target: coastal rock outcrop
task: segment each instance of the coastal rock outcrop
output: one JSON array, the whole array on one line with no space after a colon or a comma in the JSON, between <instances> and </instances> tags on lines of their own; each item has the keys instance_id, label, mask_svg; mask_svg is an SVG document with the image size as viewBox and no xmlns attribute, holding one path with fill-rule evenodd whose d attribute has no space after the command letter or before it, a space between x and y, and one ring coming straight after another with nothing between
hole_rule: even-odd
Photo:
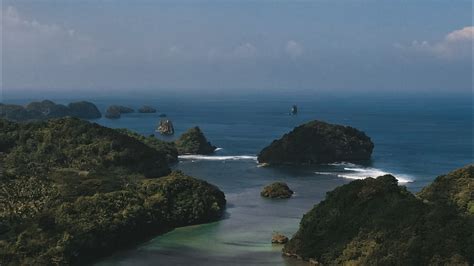
<instances>
[{"instance_id":1,"label":"coastal rock outcrop","mask_svg":"<svg viewBox=\"0 0 474 266\"><path fill-rule=\"evenodd\" d=\"M468 206L474 204L473 166L467 166L437 179L415 196L404 187L398 186L396 178L390 175L353 181L328 192L326 198L305 215L301 221L299 230L284 247L283 252L286 255L314 261L326 265L336 265L348 263L354 265L468 265L474 261L474 217Z\"/></svg>"},{"instance_id":2,"label":"coastal rock outcrop","mask_svg":"<svg viewBox=\"0 0 474 266\"><path fill-rule=\"evenodd\" d=\"M139 113L156 113L157 111L156 109L150 106L145 105L141 107L138 110Z\"/></svg>"},{"instance_id":3,"label":"coastal rock outcrop","mask_svg":"<svg viewBox=\"0 0 474 266\"><path fill-rule=\"evenodd\" d=\"M162 119L159 124L158 128L155 130L157 131L162 135L167 135L167 136L175 134L174 133L174 127L172 122L168 119Z\"/></svg>"},{"instance_id":4,"label":"coastal rock outcrop","mask_svg":"<svg viewBox=\"0 0 474 266\"><path fill-rule=\"evenodd\" d=\"M345 161L349 162L356 161L361 161L370 159L374 146L370 138L363 132L352 127L332 124L320 121L313 121L294 128L291 132L284 135L281 139L273 141L270 145L264 148L258 155L258 160L260 163L275 164L318 164Z\"/></svg>"},{"instance_id":5,"label":"coastal rock outcrop","mask_svg":"<svg viewBox=\"0 0 474 266\"><path fill-rule=\"evenodd\" d=\"M278 233L274 233L272 236L272 238L271 243L274 244L284 244L288 242L288 237L287 237L282 234Z\"/></svg>"},{"instance_id":6,"label":"coastal rock outcrop","mask_svg":"<svg viewBox=\"0 0 474 266\"><path fill-rule=\"evenodd\" d=\"M121 117L121 114L128 113L133 113L134 111L133 109L128 107L117 105L112 105L108 107L105 114L105 117L111 119L117 119Z\"/></svg>"},{"instance_id":7,"label":"coastal rock outcrop","mask_svg":"<svg viewBox=\"0 0 474 266\"><path fill-rule=\"evenodd\" d=\"M24 107L20 105L0 104L0 118L7 119L13 121L20 121L43 120L53 118L59 118L69 116L85 119L93 119L100 118L101 114L97 107L92 103L84 101L71 103L67 106L61 104L57 104L49 100L44 100L40 102L31 102Z\"/></svg>"},{"instance_id":8,"label":"coastal rock outcrop","mask_svg":"<svg viewBox=\"0 0 474 266\"><path fill-rule=\"evenodd\" d=\"M79 265L88 264L96 258L177 227L214 221L220 218L224 212L226 203L224 193L210 183L187 176L180 172L171 173L164 155L167 151L149 140L145 143L133 135L74 118L63 118L34 123L16 123L0 119L0 149L3 174L0 181L0 265Z\"/></svg>"},{"instance_id":9,"label":"coastal rock outcrop","mask_svg":"<svg viewBox=\"0 0 474 266\"><path fill-rule=\"evenodd\" d=\"M179 154L181 155L188 154L204 154L202 155L212 154L216 150L216 146L214 146L208 141L199 127L193 127L181 135L179 139L175 141L176 146Z\"/></svg>"},{"instance_id":10,"label":"coastal rock outcrop","mask_svg":"<svg viewBox=\"0 0 474 266\"><path fill-rule=\"evenodd\" d=\"M290 189L286 183L282 182L276 182L271 184L264 187L260 194L262 197L273 198L278 198L283 199L290 198L293 194L294 192Z\"/></svg>"}]
</instances>

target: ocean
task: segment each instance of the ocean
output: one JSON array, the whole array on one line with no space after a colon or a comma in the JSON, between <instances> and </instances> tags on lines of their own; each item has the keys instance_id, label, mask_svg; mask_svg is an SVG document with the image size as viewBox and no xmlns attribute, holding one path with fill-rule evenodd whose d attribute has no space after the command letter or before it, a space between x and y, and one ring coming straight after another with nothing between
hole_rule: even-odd
<instances>
[{"instance_id":1,"label":"ocean","mask_svg":"<svg viewBox=\"0 0 474 266\"><path fill-rule=\"evenodd\" d=\"M165 113L173 122L176 132L172 137L155 136L164 140L172 141L190 127L199 126L210 142L219 148L213 156L182 156L173 168L216 185L226 194L227 206L225 217L220 221L208 224L179 228L129 249L120 251L97 262L100 265L307 265L299 261L281 256L281 246L270 244L272 233L277 232L290 236L296 232L302 216L325 197L326 192L355 179L374 177L388 173L395 175L401 184L414 193L433 181L435 177L473 162L473 119L472 98L455 96L437 97L426 95L409 96L297 97L262 96L258 97L167 97L169 98L150 97L145 98L87 99L97 104L103 112L109 104L120 104L136 108L146 103L159 109L157 114L125 114L118 120L100 119L93 121L111 128L127 128L145 135L155 134L155 129L160 120L159 113ZM298 125L314 119L357 127L371 137L375 147L371 161L364 164L355 164L344 162L315 166L304 166L260 167L256 160L257 153L264 147ZM285 181L295 193L290 200L272 200L261 198L259 194L263 186L274 181ZM291 117L288 113L293 104L298 104L299 114ZM57 101L66 103L75 99L62 99ZM15 102L26 103L26 99Z\"/></svg>"}]
</instances>

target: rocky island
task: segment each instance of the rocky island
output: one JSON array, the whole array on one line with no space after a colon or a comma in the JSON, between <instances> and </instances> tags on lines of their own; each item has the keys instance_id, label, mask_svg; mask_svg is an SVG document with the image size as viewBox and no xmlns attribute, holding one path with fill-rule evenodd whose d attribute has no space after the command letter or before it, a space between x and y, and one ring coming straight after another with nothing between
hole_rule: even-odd
<instances>
[{"instance_id":1,"label":"rocky island","mask_svg":"<svg viewBox=\"0 0 474 266\"><path fill-rule=\"evenodd\" d=\"M354 181L339 187L328 193L326 198L305 215L301 221L299 230L283 248L284 255L300 258L325 265L339 265L343 264L360 265L471 265L474 261L474 166L470 165L439 177L431 184L415 195L402 186L398 186L396 178L390 175Z\"/></svg>"},{"instance_id":2,"label":"rocky island","mask_svg":"<svg viewBox=\"0 0 474 266\"><path fill-rule=\"evenodd\" d=\"M176 147L180 155L191 154L199 154L206 155L211 154L218 148L214 146L208 141L199 127L193 127L181 135L179 139L175 141Z\"/></svg>"},{"instance_id":3,"label":"rocky island","mask_svg":"<svg viewBox=\"0 0 474 266\"><path fill-rule=\"evenodd\" d=\"M156 109L150 106L145 105L141 107L138 110L139 113L156 113L157 111Z\"/></svg>"},{"instance_id":4,"label":"rocky island","mask_svg":"<svg viewBox=\"0 0 474 266\"><path fill-rule=\"evenodd\" d=\"M169 136L174 134L174 127L172 122L168 119L162 119L159 124L156 130L158 132L162 135Z\"/></svg>"},{"instance_id":5,"label":"rocky island","mask_svg":"<svg viewBox=\"0 0 474 266\"><path fill-rule=\"evenodd\" d=\"M1 118L13 121L25 121L44 120L52 118L57 118L69 116L84 119L96 119L102 116L97 107L92 103L86 101L74 102L70 103L66 106L61 104L57 104L49 100L44 100L40 102L31 102L25 106L8 104L0 104L0 118Z\"/></svg>"},{"instance_id":6,"label":"rocky island","mask_svg":"<svg viewBox=\"0 0 474 266\"><path fill-rule=\"evenodd\" d=\"M318 164L344 161L348 162L369 160L373 151L374 145L369 137L363 132L352 127L332 124L320 121L313 121L297 127L279 139L274 141L268 146L263 149L258 155L258 159L259 163L274 164Z\"/></svg>"},{"instance_id":7,"label":"rocky island","mask_svg":"<svg viewBox=\"0 0 474 266\"><path fill-rule=\"evenodd\" d=\"M74 118L61 118L41 122L20 124L0 119L0 157L2 168L0 179L0 265L56 265L85 264L96 258L141 241L154 235L168 231L176 227L219 220L224 211L226 202L224 194L216 187L204 181L187 176L180 172L170 172L167 155L173 148L145 137L136 137L134 133L111 129L92 123ZM172 159L175 154L168 154Z\"/></svg>"},{"instance_id":8,"label":"rocky island","mask_svg":"<svg viewBox=\"0 0 474 266\"><path fill-rule=\"evenodd\" d=\"M290 189L286 183L282 182L276 182L264 187L260 194L261 194L262 197L283 199L290 198L293 194L294 192Z\"/></svg>"},{"instance_id":9,"label":"rocky island","mask_svg":"<svg viewBox=\"0 0 474 266\"><path fill-rule=\"evenodd\" d=\"M108 107L105 114L105 117L111 119L117 119L121 117L121 114L128 113L133 113L134 111L133 109L128 107L117 105L112 105Z\"/></svg>"}]
</instances>

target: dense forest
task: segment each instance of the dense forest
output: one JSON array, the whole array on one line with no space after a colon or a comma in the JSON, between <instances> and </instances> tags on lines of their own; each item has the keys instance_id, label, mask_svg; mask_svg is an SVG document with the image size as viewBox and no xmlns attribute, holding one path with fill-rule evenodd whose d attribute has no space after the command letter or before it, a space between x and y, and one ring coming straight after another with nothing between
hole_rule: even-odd
<instances>
[{"instance_id":1,"label":"dense forest","mask_svg":"<svg viewBox=\"0 0 474 266\"><path fill-rule=\"evenodd\" d=\"M300 229L284 248L284 254L328 265L348 264L353 265L471 265L474 261L474 166L470 165L439 177L431 184L415 195L406 190L404 186L398 186L396 179L390 175L354 181L327 193L327 197L304 216L300 224Z\"/></svg>"},{"instance_id":2,"label":"dense forest","mask_svg":"<svg viewBox=\"0 0 474 266\"><path fill-rule=\"evenodd\" d=\"M0 191L0 264L5 265L69 264L86 262L114 251L118 248L135 243L153 235L170 230L175 227L217 220L222 215L226 203L224 195L217 187L179 172L171 172L168 164L176 160L176 150L174 146L124 130L114 130L74 118L61 118L40 122L20 124L0 119L0 158L1 162Z\"/></svg>"}]
</instances>

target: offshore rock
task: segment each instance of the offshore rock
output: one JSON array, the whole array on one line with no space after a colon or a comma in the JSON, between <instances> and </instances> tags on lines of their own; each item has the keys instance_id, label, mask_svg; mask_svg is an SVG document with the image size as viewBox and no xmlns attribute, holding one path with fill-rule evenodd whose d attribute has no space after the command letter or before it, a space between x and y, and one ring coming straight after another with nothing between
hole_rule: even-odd
<instances>
[{"instance_id":1,"label":"offshore rock","mask_svg":"<svg viewBox=\"0 0 474 266\"><path fill-rule=\"evenodd\" d=\"M167 119L165 120L161 120L159 125L156 131L163 135L173 135L174 133L174 127L172 121Z\"/></svg>"},{"instance_id":2,"label":"offshore rock","mask_svg":"<svg viewBox=\"0 0 474 266\"><path fill-rule=\"evenodd\" d=\"M369 160L371 156L374 146L370 138L363 132L352 127L332 124L320 121L313 121L297 127L278 140L273 141L270 145L263 149L258 155L258 159L259 163L277 164L316 164L337 162L344 161L348 162Z\"/></svg>"},{"instance_id":3,"label":"offshore rock","mask_svg":"<svg viewBox=\"0 0 474 266\"><path fill-rule=\"evenodd\" d=\"M216 150L216 146L214 146L208 141L199 127L193 127L181 135L179 139L175 143L177 148L180 155L189 154L200 154L205 155L212 154Z\"/></svg>"}]
</instances>

